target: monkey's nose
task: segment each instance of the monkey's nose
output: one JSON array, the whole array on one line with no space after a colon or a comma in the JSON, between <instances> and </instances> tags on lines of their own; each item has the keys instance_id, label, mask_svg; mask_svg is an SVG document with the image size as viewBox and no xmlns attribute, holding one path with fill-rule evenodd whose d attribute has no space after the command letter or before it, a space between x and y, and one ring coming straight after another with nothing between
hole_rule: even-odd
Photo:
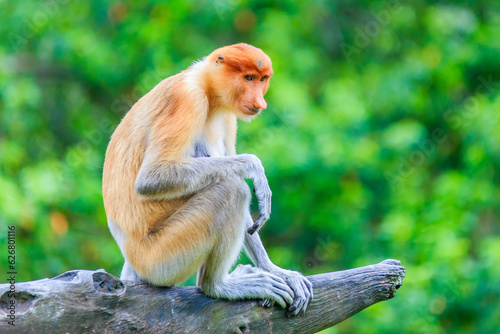
<instances>
[{"instance_id":1,"label":"monkey's nose","mask_svg":"<svg viewBox=\"0 0 500 334\"><path fill-rule=\"evenodd\" d=\"M267 108L267 104L263 97L259 97L255 102L253 108L254 109L261 109L263 110Z\"/></svg>"}]
</instances>

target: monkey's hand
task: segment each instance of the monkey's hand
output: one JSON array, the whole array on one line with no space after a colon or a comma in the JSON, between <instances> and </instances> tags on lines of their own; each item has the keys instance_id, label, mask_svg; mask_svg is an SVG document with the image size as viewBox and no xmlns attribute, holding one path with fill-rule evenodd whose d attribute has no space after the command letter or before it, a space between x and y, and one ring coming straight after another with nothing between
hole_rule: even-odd
<instances>
[{"instance_id":1,"label":"monkey's hand","mask_svg":"<svg viewBox=\"0 0 500 334\"><path fill-rule=\"evenodd\" d=\"M297 316L301 311L305 311L313 296L313 287L309 280L302 275L301 273L294 271L283 269L274 265L268 271L274 275L283 279L293 291L295 296L292 304L288 308L287 316ZM260 305L268 307L273 306L274 302L268 299L266 299L260 302Z\"/></svg>"},{"instance_id":2,"label":"monkey's hand","mask_svg":"<svg viewBox=\"0 0 500 334\"><path fill-rule=\"evenodd\" d=\"M268 182L264 169L260 160L257 156L250 154L244 154L249 159L252 166L250 175L249 176L252 180L254 184L254 192L257 198L259 206L259 215L255 223L246 231L251 235L257 231L258 232L264 225L270 217L271 211L271 203L272 193L270 188Z\"/></svg>"}]
</instances>

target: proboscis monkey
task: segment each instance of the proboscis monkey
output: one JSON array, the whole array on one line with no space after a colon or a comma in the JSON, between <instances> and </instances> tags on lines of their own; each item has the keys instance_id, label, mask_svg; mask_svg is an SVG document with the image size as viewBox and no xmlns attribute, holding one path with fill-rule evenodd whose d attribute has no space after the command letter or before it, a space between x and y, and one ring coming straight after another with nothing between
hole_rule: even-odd
<instances>
[{"instance_id":1,"label":"proboscis monkey","mask_svg":"<svg viewBox=\"0 0 500 334\"><path fill-rule=\"evenodd\" d=\"M137 102L125 116L113 134L106 153L103 176L103 197L109 228L126 260L121 275L122 280L143 281L160 286L172 286L182 282L198 270L197 283L204 293L213 297L229 299L262 299L261 305L272 306L275 302L285 308L289 305L288 314L295 315L305 310L312 297L312 284L298 272L281 269L271 262L256 231L269 219L271 210L271 192L261 161L253 154L236 154L235 146L237 117L248 122L268 106L264 98L273 72L270 58L261 50L247 44L241 43L220 48L180 73L163 80ZM260 214L254 223L249 211L251 194L245 178L253 179ZM255 266L241 265L228 274L243 246Z\"/></svg>"}]
</instances>

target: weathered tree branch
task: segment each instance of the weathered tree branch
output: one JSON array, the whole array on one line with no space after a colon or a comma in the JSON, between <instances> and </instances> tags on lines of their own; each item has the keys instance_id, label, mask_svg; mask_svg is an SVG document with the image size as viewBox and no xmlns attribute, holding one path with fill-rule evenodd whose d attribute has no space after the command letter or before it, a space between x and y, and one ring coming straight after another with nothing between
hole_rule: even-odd
<instances>
[{"instance_id":1,"label":"weathered tree branch","mask_svg":"<svg viewBox=\"0 0 500 334\"><path fill-rule=\"evenodd\" d=\"M284 310L277 306L270 308L260 307L254 300L236 301L217 300L204 296L197 287L184 287L162 288L120 280L102 270L95 271L77 270L67 272L54 278L15 284L16 294L15 299L9 298L10 284L0 284L0 333L128 333L132 332L153 333L313 333L335 325L375 303L392 298L401 284L406 271L397 260L386 260L378 264L342 271L308 276L314 287L314 297L305 314L292 318L287 318ZM11 300L15 300L15 326L8 325Z\"/></svg>"}]
</instances>

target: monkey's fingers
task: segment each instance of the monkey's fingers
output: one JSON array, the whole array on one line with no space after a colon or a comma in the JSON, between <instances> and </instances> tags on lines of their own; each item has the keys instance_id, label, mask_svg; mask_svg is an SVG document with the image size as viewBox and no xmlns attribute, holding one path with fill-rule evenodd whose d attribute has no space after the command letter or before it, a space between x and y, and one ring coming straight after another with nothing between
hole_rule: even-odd
<instances>
[{"instance_id":1,"label":"monkey's fingers","mask_svg":"<svg viewBox=\"0 0 500 334\"><path fill-rule=\"evenodd\" d=\"M251 235L253 235L256 231L260 231L264 224L257 222L256 222L246 231Z\"/></svg>"},{"instance_id":2,"label":"monkey's fingers","mask_svg":"<svg viewBox=\"0 0 500 334\"><path fill-rule=\"evenodd\" d=\"M267 220L264 216L260 215L256 221L247 231L250 235L253 235L257 230L257 232L260 231L267 221Z\"/></svg>"},{"instance_id":3,"label":"monkey's fingers","mask_svg":"<svg viewBox=\"0 0 500 334\"><path fill-rule=\"evenodd\" d=\"M251 235L253 235L257 229L258 228L258 224L256 223L255 223L246 231Z\"/></svg>"}]
</instances>

